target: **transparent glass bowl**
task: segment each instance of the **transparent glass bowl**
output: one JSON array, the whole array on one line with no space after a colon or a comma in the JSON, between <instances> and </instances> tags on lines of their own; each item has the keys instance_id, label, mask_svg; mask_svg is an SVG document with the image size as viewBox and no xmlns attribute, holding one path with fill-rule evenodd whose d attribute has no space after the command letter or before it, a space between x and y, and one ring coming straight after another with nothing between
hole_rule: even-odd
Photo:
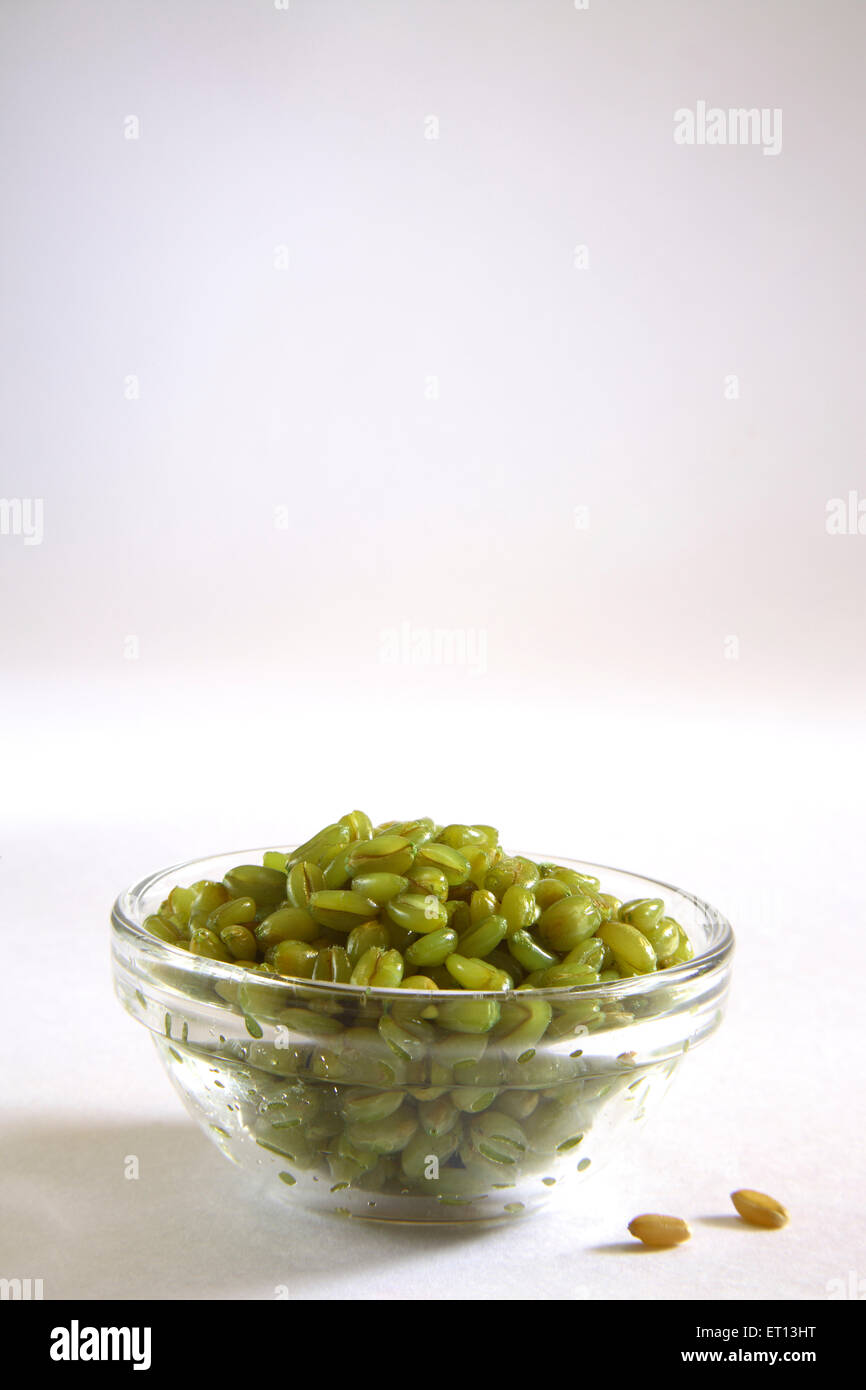
<instances>
[{"instance_id":1,"label":"transparent glass bowl","mask_svg":"<svg viewBox=\"0 0 866 1390\"><path fill-rule=\"evenodd\" d=\"M546 1001L551 1016L541 1036L501 1036L502 1029L461 1033L437 1020L436 1007L451 998L477 1000L480 1025L500 1013L506 995L459 990L431 993L252 976L241 967L190 954L150 935L141 925L176 885L217 879L237 864L261 862L262 850L249 850L188 862L155 873L120 895L112 911L114 982L123 1007L150 1031L161 1060L191 1115L228 1158L256 1175L263 1189L290 1201L352 1217L418 1222L508 1219L538 1209L571 1182L589 1176L663 1093L685 1054L715 1031L723 1016L731 975L733 935L726 918L691 893L629 873L563 858L555 861L601 878L603 888L624 900L656 896L688 932L696 953L693 961L649 975L598 985L511 993L507 998L521 1007L529 1000Z\"/></svg>"}]
</instances>

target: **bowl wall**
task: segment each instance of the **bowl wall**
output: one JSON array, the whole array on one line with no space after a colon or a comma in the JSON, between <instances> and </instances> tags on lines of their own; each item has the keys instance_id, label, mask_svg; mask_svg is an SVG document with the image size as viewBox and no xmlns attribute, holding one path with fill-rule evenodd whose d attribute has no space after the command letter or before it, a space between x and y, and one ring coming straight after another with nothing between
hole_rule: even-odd
<instances>
[{"instance_id":1,"label":"bowl wall","mask_svg":"<svg viewBox=\"0 0 866 1390\"><path fill-rule=\"evenodd\" d=\"M222 876L238 862L261 862L261 849L204 859L155 874L119 898L112 917L115 989L128 1012L150 1030L161 1059L190 1113L228 1157L251 1172L271 1194L352 1217L427 1222L512 1218L545 1204L568 1184L590 1176L665 1090L685 1054L719 1027L729 986L733 942L730 927L715 910L688 893L630 874L561 858L555 862L601 877L604 889L623 899L663 896L667 911L686 928L695 948L695 960L655 974L583 988L511 992L508 996L455 991L428 993L252 977L240 967L188 954L153 937L140 926L175 884Z\"/></svg>"}]
</instances>

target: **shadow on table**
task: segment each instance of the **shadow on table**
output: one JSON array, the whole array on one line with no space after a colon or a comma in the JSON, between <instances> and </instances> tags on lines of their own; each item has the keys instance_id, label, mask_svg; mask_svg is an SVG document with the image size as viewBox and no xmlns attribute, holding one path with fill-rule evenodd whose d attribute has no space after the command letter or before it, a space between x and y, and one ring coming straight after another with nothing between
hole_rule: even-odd
<instances>
[{"instance_id":1,"label":"shadow on table","mask_svg":"<svg viewBox=\"0 0 866 1390\"><path fill-rule=\"evenodd\" d=\"M751 1225L745 1221L737 1214L719 1214L715 1213L700 1216L691 1219L698 1224L721 1230L743 1232L747 1233L760 1231L764 1229L755 1225Z\"/></svg>"},{"instance_id":2,"label":"shadow on table","mask_svg":"<svg viewBox=\"0 0 866 1390\"><path fill-rule=\"evenodd\" d=\"M45 1299L66 1298L267 1298L316 1298L334 1289L334 1281L353 1277L352 1291L340 1289L343 1296L359 1296L365 1271L376 1274L376 1297L400 1297L400 1261L415 1261L489 1236L498 1227L483 1225L414 1227L371 1222L351 1222L260 1198L247 1176L231 1166L190 1122L96 1124L70 1121L4 1128L0 1144L0 1271L6 1277L43 1278ZM382 1273L388 1270L388 1289L382 1290Z\"/></svg>"},{"instance_id":3,"label":"shadow on table","mask_svg":"<svg viewBox=\"0 0 866 1390\"><path fill-rule=\"evenodd\" d=\"M596 1245L589 1247L589 1252L596 1254L611 1254L619 1256L638 1256L652 1254L658 1254L658 1250L653 1249L635 1239L629 1242L623 1241Z\"/></svg>"}]
</instances>

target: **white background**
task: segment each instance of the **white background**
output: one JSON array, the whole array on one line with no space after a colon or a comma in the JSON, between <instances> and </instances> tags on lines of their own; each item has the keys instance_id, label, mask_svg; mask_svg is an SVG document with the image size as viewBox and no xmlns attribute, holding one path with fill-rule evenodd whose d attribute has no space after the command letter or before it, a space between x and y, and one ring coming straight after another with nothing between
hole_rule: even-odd
<instances>
[{"instance_id":1,"label":"white background","mask_svg":"<svg viewBox=\"0 0 866 1390\"><path fill-rule=\"evenodd\" d=\"M863 291L860 68L866 16L855 3L642 3L313 1L62 4L28 0L2 8L6 324L0 427L0 496L44 501L43 543L0 534L3 609L2 1094L0 1277L43 1277L46 1296L274 1297L329 1297L824 1298L864 1279L862 1041L865 535L827 533L827 503L866 490L862 434ZM117 891L155 866L236 846L295 841L357 804L379 819L420 814L497 823L506 843L620 865L692 888L729 914L738 936L734 998L723 1030L688 1062L648 1132L577 1193L568 1212L481 1234L360 1227L260 1205L184 1114L145 1038L111 998L106 914ZM675 145L673 112L706 104L782 109L782 150ZM639 1210L669 1210L693 1220L691 1245L659 1256L623 1249L626 1222ZM791 1207L790 1227L764 1234L730 1220L729 1190L763 1187ZM390 635L408 630L418 643L441 629L477 657L458 664L388 659ZM127 1154L140 1156L141 1179L123 1180Z\"/></svg>"}]
</instances>

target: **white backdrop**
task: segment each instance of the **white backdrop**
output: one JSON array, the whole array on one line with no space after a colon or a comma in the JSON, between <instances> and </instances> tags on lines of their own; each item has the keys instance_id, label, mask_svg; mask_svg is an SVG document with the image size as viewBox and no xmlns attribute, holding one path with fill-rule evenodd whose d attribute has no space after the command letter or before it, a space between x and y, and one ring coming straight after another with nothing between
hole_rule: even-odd
<instances>
[{"instance_id":1,"label":"white backdrop","mask_svg":"<svg viewBox=\"0 0 866 1390\"><path fill-rule=\"evenodd\" d=\"M300 1296L428 1293L431 1268L444 1296L642 1297L828 1297L858 1269L864 1226L849 1210L863 1177L859 970L866 967L862 911L866 528L862 424L862 7L854 3L621 3L509 0L332 1L18 2L0 12L5 214L0 483L0 580L3 594L2 855L5 1037L16 1067L3 1067L3 1276L45 1276L46 1296L104 1293L266 1298L281 1283ZM695 1058L635 1153L586 1188L571 1225L545 1219L477 1241L356 1230L258 1212L235 1175L188 1125L145 1042L111 999L106 913L118 889L159 864L221 849L298 839L357 804L379 819L419 814L496 822L506 843L618 864L693 888L729 913L739 937L734 1003L723 1032ZM767 1187L795 1210L791 1228L763 1239L711 1221L686 1249L648 1265L617 1250L628 1217L647 1206L712 1217L741 1185ZM766 111L776 142L678 145L676 111ZM231 1210L221 1271L198 1245L213 1202ZM149 1156L133 1195L118 1164L130 1150ZM237 1256L239 1230L255 1232L258 1263Z\"/></svg>"}]
</instances>

